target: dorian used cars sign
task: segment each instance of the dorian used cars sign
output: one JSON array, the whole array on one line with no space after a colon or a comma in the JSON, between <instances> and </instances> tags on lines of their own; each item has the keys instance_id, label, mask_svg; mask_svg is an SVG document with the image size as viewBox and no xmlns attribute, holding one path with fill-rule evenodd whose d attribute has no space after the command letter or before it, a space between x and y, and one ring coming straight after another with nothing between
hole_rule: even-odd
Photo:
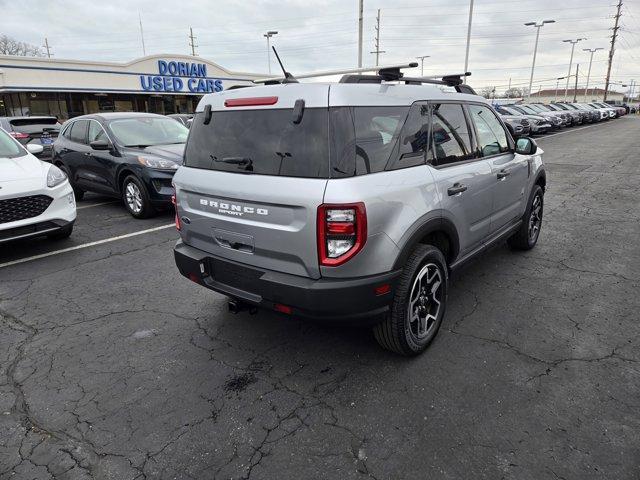
<instances>
[{"instance_id":1,"label":"dorian used cars sign","mask_svg":"<svg viewBox=\"0 0 640 480\"><path fill-rule=\"evenodd\" d=\"M183 62L158 60L158 75L140 75L140 82L143 90L148 91L171 92L211 93L218 92L223 90L222 80L207 77L207 65L202 63Z\"/></svg>"}]
</instances>

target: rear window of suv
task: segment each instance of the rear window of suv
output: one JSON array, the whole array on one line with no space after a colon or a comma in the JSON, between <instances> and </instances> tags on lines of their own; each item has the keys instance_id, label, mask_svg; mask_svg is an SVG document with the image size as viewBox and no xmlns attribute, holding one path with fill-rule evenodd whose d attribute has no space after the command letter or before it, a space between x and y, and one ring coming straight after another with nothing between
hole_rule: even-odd
<instances>
[{"instance_id":1,"label":"rear window of suv","mask_svg":"<svg viewBox=\"0 0 640 480\"><path fill-rule=\"evenodd\" d=\"M231 172L283 176L314 178L327 178L329 169L328 108L306 108L299 124L293 123L293 109L274 109L213 112L211 122L206 126L203 121L203 114L199 113L194 120L185 153L185 165L189 167Z\"/></svg>"},{"instance_id":2,"label":"rear window of suv","mask_svg":"<svg viewBox=\"0 0 640 480\"><path fill-rule=\"evenodd\" d=\"M204 125L201 112L195 117L185 152L185 166L204 169L243 173L312 178L341 178L383 171L387 165L410 107L333 107L329 108L306 108L299 124L293 122L293 109L248 110L231 112L213 112L210 124Z\"/></svg>"}]
</instances>

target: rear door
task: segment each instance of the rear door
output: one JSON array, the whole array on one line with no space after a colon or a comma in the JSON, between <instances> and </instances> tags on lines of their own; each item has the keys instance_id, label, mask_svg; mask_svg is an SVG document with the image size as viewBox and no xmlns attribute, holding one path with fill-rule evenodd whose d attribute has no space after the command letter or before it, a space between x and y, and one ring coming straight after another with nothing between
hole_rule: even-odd
<instances>
[{"instance_id":1,"label":"rear door","mask_svg":"<svg viewBox=\"0 0 640 480\"><path fill-rule=\"evenodd\" d=\"M427 157L428 163L431 167L444 215L454 223L459 234L460 256L463 256L481 245L489 232L492 203L492 189L495 183L490 164L484 158L478 158L475 150L472 145L472 128L461 104L444 102L432 104L432 146Z\"/></svg>"},{"instance_id":2,"label":"rear door","mask_svg":"<svg viewBox=\"0 0 640 480\"><path fill-rule=\"evenodd\" d=\"M67 128L65 131L66 148L63 154L61 154L63 161L75 175L76 183L89 191L92 183L90 180L87 172L85 159L89 152L89 148L87 144L87 136L88 120L76 120L71 126L67 138Z\"/></svg>"},{"instance_id":3,"label":"rear door","mask_svg":"<svg viewBox=\"0 0 640 480\"><path fill-rule=\"evenodd\" d=\"M260 93L247 99L247 92L255 90L231 91L213 97L213 110L210 122L205 124L205 113L198 113L194 119L185 154L185 165L179 169L174 177L179 215L183 218L182 238L185 243L226 259L261 268L313 278L320 278L316 240L316 224L317 208L322 202L329 172L328 127L328 86L293 85L255 88Z\"/></svg>"},{"instance_id":4,"label":"rear door","mask_svg":"<svg viewBox=\"0 0 640 480\"><path fill-rule=\"evenodd\" d=\"M495 233L504 227L512 224L523 215L524 211L526 189L529 170L527 156L515 154L505 129L495 114L488 106L475 104L471 104L467 106L470 117L475 129L477 145L480 156L490 163L492 173L491 186L493 193L492 210L490 226L490 233Z\"/></svg>"}]
</instances>

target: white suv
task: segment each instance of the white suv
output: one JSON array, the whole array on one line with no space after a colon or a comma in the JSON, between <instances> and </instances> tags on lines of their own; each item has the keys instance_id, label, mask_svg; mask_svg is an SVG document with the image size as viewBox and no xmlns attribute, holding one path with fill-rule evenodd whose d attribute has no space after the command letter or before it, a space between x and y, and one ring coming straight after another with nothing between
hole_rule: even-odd
<instances>
[{"instance_id":1,"label":"white suv","mask_svg":"<svg viewBox=\"0 0 640 480\"><path fill-rule=\"evenodd\" d=\"M21 238L45 235L51 238L66 238L71 234L76 216L76 206L73 192L65 174L57 167L39 160L34 155L42 152L42 145L28 145L24 147L0 128L0 243Z\"/></svg>"}]
</instances>

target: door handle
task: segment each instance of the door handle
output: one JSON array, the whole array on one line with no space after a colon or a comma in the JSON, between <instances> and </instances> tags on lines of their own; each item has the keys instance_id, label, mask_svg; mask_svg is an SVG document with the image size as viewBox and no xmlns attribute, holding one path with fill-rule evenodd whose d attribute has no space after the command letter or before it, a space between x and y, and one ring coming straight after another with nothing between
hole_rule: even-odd
<instances>
[{"instance_id":1,"label":"door handle","mask_svg":"<svg viewBox=\"0 0 640 480\"><path fill-rule=\"evenodd\" d=\"M511 174L511 172L503 169L497 173L497 178L498 180L502 180L504 179Z\"/></svg>"},{"instance_id":2,"label":"door handle","mask_svg":"<svg viewBox=\"0 0 640 480\"><path fill-rule=\"evenodd\" d=\"M452 196L460 194L465 191L469 188L465 185L459 183L455 183L452 187L448 188L447 192L449 196Z\"/></svg>"}]
</instances>

